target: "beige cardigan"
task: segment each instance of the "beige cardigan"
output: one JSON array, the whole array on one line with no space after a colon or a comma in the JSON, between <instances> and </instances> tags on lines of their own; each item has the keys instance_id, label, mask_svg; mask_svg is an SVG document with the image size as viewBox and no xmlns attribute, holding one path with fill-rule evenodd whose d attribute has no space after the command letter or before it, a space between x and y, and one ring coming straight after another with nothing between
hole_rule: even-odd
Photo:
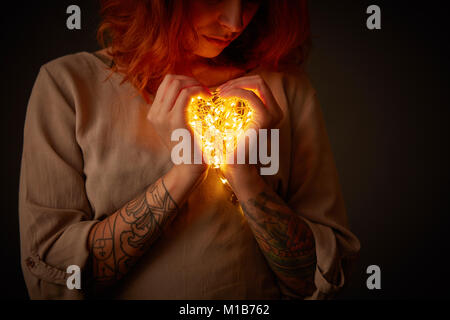
<instances>
[{"instance_id":1,"label":"beige cardigan","mask_svg":"<svg viewBox=\"0 0 450 320\"><path fill-rule=\"evenodd\" d=\"M19 204L22 268L31 299L78 299L86 297L85 288L69 290L66 285L68 265L80 265L83 280L87 280L89 264L88 234L93 225L119 209L172 167L170 156L146 118L149 106L128 82L121 85L122 75L116 73L108 79L107 60L88 52L81 52L56 59L42 66L33 88L26 115L20 183ZM203 183L194 190L174 221L122 281L109 293L112 298L137 299L272 299L297 297L278 282L265 260L239 206L229 201L230 193L212 172ZM300 67L281 72L272 72L256 69L250 73L259 73L270 87L285 115L280 131L280 170L275 176L263 176L279 193L292 209L306 220L314 233L318 261L315 276L316 291L311 298L330 298L347 280L350 263L360 250L359 240L349 231L344 203L322 113L314 88Z\"/></svg>"}]
</instances>

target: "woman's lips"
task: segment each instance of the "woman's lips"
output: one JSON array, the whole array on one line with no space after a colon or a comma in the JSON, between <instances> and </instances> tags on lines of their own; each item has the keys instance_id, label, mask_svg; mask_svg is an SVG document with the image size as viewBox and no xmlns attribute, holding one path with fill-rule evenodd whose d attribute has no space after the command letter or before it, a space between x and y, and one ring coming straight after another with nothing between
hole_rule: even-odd
<instances>
[{"instance_id":1,"label":"woman's lips","mask_svg":"<svg viewBox=\"0 0 450 320\"><path fill-rule=\"evenodd\" d=\"M203 36L206 40L215 45L221 47L229 45L231 42L231 40L225 41L213 38L207 37L208 36Z\"/></svg>"}]
</instances>

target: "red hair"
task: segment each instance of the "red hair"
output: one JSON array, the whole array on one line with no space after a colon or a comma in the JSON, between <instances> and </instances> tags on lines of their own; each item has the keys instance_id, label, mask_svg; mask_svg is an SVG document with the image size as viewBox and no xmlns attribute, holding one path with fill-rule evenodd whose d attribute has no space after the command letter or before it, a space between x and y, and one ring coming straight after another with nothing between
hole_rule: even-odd
<instances>
[{"instance_id":1,"label":"red hair","mask_svg":"<svg viewBox=\"0 0 450 320\"><path fill-rule=\"evenodd\" d=\"M197 36L190 22L189 9L190 1L170 0L101 0L101 21L97 34L98 40L102 47L109 47L109 53L113 58L114 63L112 70L125 74L124 81L130 81L149 103L149 94L154 94L166 73L178 73L182 70L186 72L186 66L182 65L183 59L189 51L189 46L184 41L186 33L191 33L196 40ZM298 64L305 60L310 41L309 19L306 0L262 0L257 12L242 34L223 50L217 60L219 65L231 65L249 70L257 66L264 66L270 69L277 69L281 63L295 59Z\"/></svg>"}]
</instances>

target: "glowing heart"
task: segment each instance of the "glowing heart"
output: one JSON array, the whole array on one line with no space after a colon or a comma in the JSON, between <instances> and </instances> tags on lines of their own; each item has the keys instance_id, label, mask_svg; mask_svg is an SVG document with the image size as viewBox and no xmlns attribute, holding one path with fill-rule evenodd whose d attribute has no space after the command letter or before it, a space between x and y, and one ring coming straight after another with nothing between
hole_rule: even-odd
<instances>
[{"instance_id":1,"label":"glowing heart","mask_svg":"<svg viewBox=\"0 0 450 320\"><path fill-rule=\"evenodd\" d=\"M192 98L188 106L188 120L209 163L214 165L217 168L225 160L226 154L235 150L239 137L243 134L248 127L252 118L253 111L248 101L237 97L222 98L215 92L212 97L206 97L200 96Z\"/></svg>"}]
</instances>

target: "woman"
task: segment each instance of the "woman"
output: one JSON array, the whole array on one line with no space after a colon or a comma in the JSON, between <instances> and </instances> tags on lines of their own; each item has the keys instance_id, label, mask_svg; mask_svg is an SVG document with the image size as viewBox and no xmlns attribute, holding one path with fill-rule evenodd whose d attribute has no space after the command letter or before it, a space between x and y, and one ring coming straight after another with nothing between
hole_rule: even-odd
<instances>
[{"instance_id":1,"label":"woman","mask_svg":"<svg viewBox=\"0 0 450 320\"><path fill-rule=\"evenodd\" d=\"M21 235L22 266L30 298L70 298L103 297L134 299L236 299L323 298L332 296L347 280L349 263L359 250L359 241L348 229L344 204L322 115L315 93L302 67L309 38L306 1L195 0L183 1L103 0L102 21L98 33L104 49L92 54L84 52L59 58L42 66L30 97L25 125L19 204ZM170 155L174 145L170 133L179 128L189 129L185 110L191 98L200 95L210 96L216 90L222 98L233 96L249 101L255 113L252 123L255 129L280 129L280 161L278 173L271 176L261 176L254 165L223 165L220 172L228 181L228 187L219 182L218 172L205 164L173 164ZM82 288L70 290L66 285L69 275L65 270L73 264L81 268ZM233 193L239 203L228 200Z\"/></svg>"}]
</instances>

